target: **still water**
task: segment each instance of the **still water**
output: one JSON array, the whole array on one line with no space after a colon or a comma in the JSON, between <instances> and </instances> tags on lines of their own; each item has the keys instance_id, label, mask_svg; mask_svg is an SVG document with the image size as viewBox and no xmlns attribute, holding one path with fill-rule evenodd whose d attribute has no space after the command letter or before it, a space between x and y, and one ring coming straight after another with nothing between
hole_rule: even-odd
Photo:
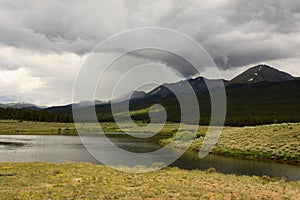
<instances>
[{"instance_id":1,"label":"still water","mask_svg":"<svg viewBox=\"0 0 300 200\"><path fill-rule=\"evenodd\" d=\"M0 135L0 162L22 162L43 161L60 163L65 161L84 162L89 162L98 164L102 164L92 156L89 153L82 144L80 138L77 136L41 135L11 135L8 136ZM288 180L300 180L300 165L294 165L284 164L266 161L261 161L245 160L241 159L210 155L203 159L199 159L197 153L191 152L187 152L170 165L185 169L206 169L210 167L216 168L218 172L221 172L226 174L249 175L267 175L273 177L284 177ZM135 152L147 152L156 150L162 147L157 143L157 139L145 140L138 139L131 137L124 137L124 135L118 134L113 134L111 141L120 147L127 150ZM110 153L109 148L109 144L105 143L98 143L94 146L102 151L107 150L108 155ZM96 136L86 136L91 143L93 143ZM169 152L173 152L171 148ZM176 153L174 150L174 157Z\"/></svg>"}]
</instances>

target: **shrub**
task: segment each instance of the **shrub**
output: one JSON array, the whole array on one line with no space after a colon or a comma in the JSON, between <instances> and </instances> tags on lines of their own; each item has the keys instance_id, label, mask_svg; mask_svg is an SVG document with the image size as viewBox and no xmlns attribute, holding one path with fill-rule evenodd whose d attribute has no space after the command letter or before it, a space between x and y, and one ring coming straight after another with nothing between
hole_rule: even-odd
<instances>
[{"instance_id":1,"label":"shrub","mask_svg":"<svg viewBox=\"0 0 300 200\"><path fill-rule=\"evenodd\" d=\"M191 132L186 131L184 132L178 132L174 138L174 140L179 140L183 142L185 142L195 139L195 134Z\"/></svg>"},{"instance_id":2,"label":"shrub","mask_svg":"<svg viewBox=\"0 0 300 200\"><path fill-rule=\"evenodd\" d=\"M206 174L215 173L217 172L215 168L211 167L205 170L205 172Z\"/></svg>"},{"instance_id":3,"label":"shrub","mask_svg":"<svg viewBox=\"0 0 300 200\"><path fill-rule=\"evenodd\" d=\"M197 138L204 137L205 137L206 133L202 132L197 132L196 135Z\"/></svg>"},{"instance_id":4,"label":"shrub","mask_svg":"<svg viewBox=\"0 0 300 200\"><path fill-rule=\"evenodd\" d=\"M195 139L195 135L192 133L186 133L182 138L182 139L184 142L189 141Z\"/></svg>"}]
</instances>

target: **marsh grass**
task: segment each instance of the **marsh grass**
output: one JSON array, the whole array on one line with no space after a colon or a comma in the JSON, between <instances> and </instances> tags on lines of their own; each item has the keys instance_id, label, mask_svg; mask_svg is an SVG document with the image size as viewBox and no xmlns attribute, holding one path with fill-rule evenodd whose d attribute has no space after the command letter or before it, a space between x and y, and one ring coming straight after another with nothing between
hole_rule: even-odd
<instances>
[{"instance_id":1,"label":"marsh grass","mask_svg":"<svg viewBox=\"0 0 300 200\"><path fill-rule=\"evenodd\" d=\"M258 126L254 127L232 128L225 127L225 128L217 144L213 150L214 153L241 157L256 158L276 160L289 162L293 162L300 163L300 123L286 123L284 124L278 124Z\"/></svg>"},{"instance_id":2,"label":"marsh grass","mask_svg":"<svg viewBox=\"0 0 300 200\"><path fill-rule=\"evenodd\" d=\"M300 164L300 123L286 123L282 124L278 124L249 127L224 127L223 131L216 145L212 150L213 154L252 159L257 159L274 160L282 162L287 162ZM202 145L205 135L203 130L198 129L197 137L190 146L190 150L199 151ZM174 137L173 139L169 138L163 139L159 142L164 145L168 144L172 141L174 141L174 147L179 148L182 146Z\"/></svg>"},{"instance_id":3,"label":"marsh grass","mask_svg":"<svg viewBox=\"0 0 300 200\"><path fill-rule=\"evenodd\" d=\"M73 123L66 123L46 122L38 122L26 121L6 120L0 120L0 134L76 134L76 132L75 127Z\"/></svg>"},{"instance_id":4,"label":"marsh grass","mask_svg":"<svg viewBox=\"0 0 300 200\"><path fill-rule=\"evenodd\" d=\"M0 163L0 174L8 174L0 177L0 198L3 199L150 199L245 199L299 199L300 195L300 182L287 182L283 180L272 179L268 177L226 175L218 173L213 169L205 171L193 170L191 171L181 170L177 168L164 168L158 171L142 174L127 173L115 170L106 166L97 165L85 163L72 163L56 164L36 162L37 163Z\"/></svg>"}]
</instances>

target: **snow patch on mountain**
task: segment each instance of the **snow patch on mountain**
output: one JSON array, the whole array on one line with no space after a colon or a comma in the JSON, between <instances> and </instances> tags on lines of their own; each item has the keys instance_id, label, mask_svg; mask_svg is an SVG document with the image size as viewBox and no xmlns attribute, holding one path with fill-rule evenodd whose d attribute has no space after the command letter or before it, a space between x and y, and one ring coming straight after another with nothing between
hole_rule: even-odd
<instances>
[{"instance_id":1,"label":"snow patch on mountain","mask_svg":"<svg viewBox=\"0 0 300 200\"><path fill-rule=\"evenodd\" d=\"M157 90L151 93L152 95L159 92L161 89L162 88L158 88Z\"/></svg>"}]
</instances>

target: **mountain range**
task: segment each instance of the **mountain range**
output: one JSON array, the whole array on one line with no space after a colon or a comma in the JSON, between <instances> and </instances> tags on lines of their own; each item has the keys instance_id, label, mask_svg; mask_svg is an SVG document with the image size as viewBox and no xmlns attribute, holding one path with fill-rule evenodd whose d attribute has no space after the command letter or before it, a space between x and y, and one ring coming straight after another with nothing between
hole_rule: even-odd
<instances>
[{"instance_id":1,"label":"mountain range","mask_svg":"<svg viewBox=\"0 0 300 200\"><path fill-rule=\"evenodd\" d=\"M199 77L195 78L187 79L187 81L181 81L173 83L165 83L155 88L149 92L139 91L134 91L130 93L121 96L117 98L110 101L114 103L119 103L129 99L134 100L138 100L150 98L165 98L173 95L171 90L175 90L177 94L184 95L190 95L190 90L188 89L191 85L196 94L202 94L208 92L207 83L211 86L217 85L215 84L220 82L220 80L212 79L208 79L204 77ZM226 89L230 89L235 88L244 87L248 85L265 82L283 82L287 81L300 80L300 77L294 77L286 72L280 71L274 68L264 64L260 64L249 69L235 77L231 80L222 80ZM10 107L16 109L24 108L28 109L37 110L45 109L50 110L55 110L71 108L73 104L74 108L80 108L90 106L95 104L96 106L99 105L109 104L111 102L95 100L95 102L89 101L82 101L78 103L70 104L63 106L54 106L46 108L45 106L39 106L29 103L13 103L1 104L0 102L0 107L5 108Z\"/></svg>"},{"instance_id":2,"label":"mountain range","mask_svg":"<svg viewBox=\"0 0 300 200\"><path fill-rule=\"evenodd\" d=\"M157 98L164 98L174 94L170 90L176 90L177 94L184 95L191 95L189 88L191 86L196 94L202 94L208 92L207 83L212 87L217 86L220 82L220 80L208 79L204 77L198 77L196 78L192 78L185 81L181 81L173 83L166 83L159 86L155 88L149 92L139 91L135 91L131 93L116 99L115 102L121 102L128 99L141 99L154 97ZM226 80L222 79L223 83L226 88L234 88L241 87L246 85L258 83L263 82L282 82L296 80L300 80L300 77L295 77L285 72L280 71L274 68L267 65L262 64L253 67L249 69L237 76L231 80Z\"/></svg>"},{"instance_id":3,"label":"mountain range","mask_svg":"<svg viewBox=\"0 0 300 200\"><path fill-rule=\"evenodd\" d=\"M188 83L192 86L197 96L200 109L201 117L199 124L209 124L211 113L211 104L210 95L206 83L210 83L211 88L214 89L215 83L223 81L225 87L227 100L227 109L225 125L236 126L252 125L267 124L277 122L300 122L300 78L292 76L286 73L266 65L257 65L245 71L231 80L221 80L207 79L203 77L199 77L173 83L166 83L159 86L148 92L140 91L134 91L130 94L124 95L118 98L108 102L98 101L83 101L78 103L61 106L56 106L45 108L41 108L31 104L20 104L0 105L0 107L24 108L26 110L40 110L44 116L53 115L51 119L52 121L56 119L72 121L72 106L76 109L82 109L95 105L97 116L99 121L115 121L111 109L112 103L120 108L124 108L127 103L123 100L129 99L129 106L130 114L133 120L149 122L150 119L148 111L151 106L155 104L159 104L163 106L167 113L167 121L177 122L181 120L180 106L178 100L170 90L175 90L178 95L182 95L183 98L190 98L191 94L188 89ZM123 117L123 111L117 115ZM39 116L41 113L34 113ZM44 118L36 117L39 120Z\"/></svg>"}]
</instances>

